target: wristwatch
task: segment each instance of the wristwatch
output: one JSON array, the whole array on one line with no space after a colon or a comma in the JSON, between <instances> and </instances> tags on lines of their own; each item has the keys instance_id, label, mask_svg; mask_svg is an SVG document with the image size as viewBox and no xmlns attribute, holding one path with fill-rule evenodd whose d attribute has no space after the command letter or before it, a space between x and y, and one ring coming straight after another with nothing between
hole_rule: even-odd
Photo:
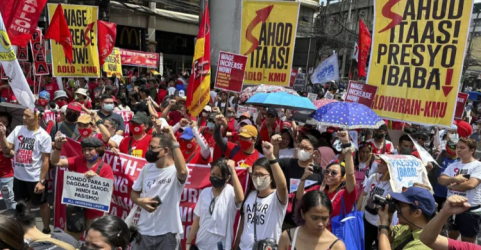
<instances>
[{"instance_id":1,"label":"wristwatch","mask_svg":"<svg viewBox=\"0 0 481 250\"><path fill-rule=\"evenodd\" d=\"M177 144L172 145L171 149L180 148L180 144L179 143L175 143Z\"/></svg>"},{"instance_id":2,"label":"wristwatch","mask_svg":"<svg viewBox=\"0 0 481 250\"><path fill-rule=\"evenodd\" d=\"M378 228L379 233L382 229L386 229L389 233L390 230L390 227L385 225L379 225Z\"/></svg>"},{"instance_id":3,"label":"wristwatch","mask_svg":"<svg viewBox=\"0 0 481 250\"><path fill-rule=\"evenodd\" d=\"M46 180L42 180L38 182L41 183L44 187L46 184Z\"/></svg>"}]
</instances>

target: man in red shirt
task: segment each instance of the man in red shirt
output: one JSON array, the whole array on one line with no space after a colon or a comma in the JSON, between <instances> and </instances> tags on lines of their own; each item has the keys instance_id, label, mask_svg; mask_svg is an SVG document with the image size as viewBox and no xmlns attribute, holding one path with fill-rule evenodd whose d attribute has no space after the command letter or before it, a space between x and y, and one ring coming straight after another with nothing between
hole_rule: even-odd
<instances>
[{"instance_id":1,"label":"man in red shirt","mask_svg":"<svg viewBox=\"0 0 481 250\"><path fill-rule=\"evenodd\" d=\"M55 91L59 90L59 88L58 84L55 79L50 76L52 75L47 75L42 78L42 83L43 89L49 92L51 98L52 96L53 98Z\"/></svg>"},{"instance_id":2,"label":"man in red shirt","mask_svg":"<svg viewBox=\"0 0 481 250\"><path fill-rule=\"evenodd\" d=\"M132 136L125 137L121 142L118 150L116 149L112 149L113 152L117 154L119 152L141 158L144 158L149 146L152 136L146 133L147 129L149 128L148 123L149 125L149 117L139 111L138 113L134 115L131 121L131 126L130 130L132 134Z\"/></svg>"},{"instance_id":3,"label":"man in red shirt","mask_svg":"<svg viewBox=\"0 0 481 250\"><path fill-rule=\"evenodd\" d=\"M388 130L387 126L384 124L379 127L379 128L374 130L373 139L367 140L370 144L372 149L372 153L377 154L393 154L395 149L393 143L386 139L385 138L387 134Z\"/></svg>"},{"instance_id":4,"label":"man in red shirt","mask_svg":"<svg viewBox=\"0 0 481 250\"><path fill-rule=\"evenodd\" d=\"M257 118L257 119L256 123L261 126L260 133L261 141L270 141L271 136L274 134L280 134L280 133L283 128L283 122L278 116L278 112L274 109L270 108L263 114L262 112Z\"/></svg>"},{"instance_id":5,"label":"man in red shirt","mask_svg":"<svg viewBox=\"0 0 481 250\"><path fill-rule=\"evenodd\" d=\"M170 100L169 105L168 107L163 110L161 117L167 120L170 126L173 126L179 122L183 118L185 118L191 121L196 121L196 118L187 113L186 106L186 101L185 97L186 96L182 97L177 96L175 100ZM174 106L177 102L178 106L177 104L175 108L176 109L175 111L171 111Z\"/></svg>"},{"instance_id":6,"label":"man in red shirt","mask_svg":"<svg viewBox=\"0 0 481 250\"><path fill-rule=\"evenodd\" d=\"M255 149L255 144L257 139L258 133L257 128L252 125L247 125L243 127L239 132L239 145L229 142L225 141L221 134L221 126L227 126L227 121L222 115L218 115L215 119L216 121L216 125L214 133L214 139L216 143L227 159L234 160L236 167L240 167L249 168L250 172L253 163L263 155Z\"/></svg>"}]
</instances>

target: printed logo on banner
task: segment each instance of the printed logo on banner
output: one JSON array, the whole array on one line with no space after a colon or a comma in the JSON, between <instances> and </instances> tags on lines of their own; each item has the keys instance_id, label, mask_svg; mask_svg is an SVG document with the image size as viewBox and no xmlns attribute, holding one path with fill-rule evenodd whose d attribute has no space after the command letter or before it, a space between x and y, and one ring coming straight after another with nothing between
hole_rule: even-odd
<instances>
[{"instance_id":1,"label":"printed logo on banner","mask_svg":"<svg viewBox=\"0 0 481 250\"><path fill-rule=\"evenodd\" d=\"M17 58L19 61L29 61L28 52L28 46L23 46L25 47L18 47L18 51Z\"/></svg>"},{"instance_id":2,"label":"printed logo on banner","mask_svg":"<svg viewBox=\"0 0 481 250\"><path fill-rule=\"evenodd\" d=\"M376 0L374 22L373 37L367 82L379 88L373 103L372 108L377 114L385 118L402 121L438 125L451 126L454 114L459 83L461 79L467 38L473 5L473 0L455 1L410 1Z\"/></svg>"},{"instance_id":3,"label":"printed logo on banner","mask_svg":"<svg viewBox=\"0 0 481 250\"><path fill-rule=\"evenodd\" d=\"M47 65L45 55L45 44L43 39L43 35L41 30L37 28L32 36L32 38L30 42L30 46L32 51L34 66L34 75L48 75L50 71L47 67Z\"/></svg>"},{"instance_id":4,"label":"printed logo on banner","mask_svg":"<svg viewBox=\"0 0 481 250\"><path fill-rule=\"evenodd\" d=\"M215 88L238 93L242 91L244 78L245 66L247 61L247 57L242 55L238 55L233 53L224 52L220 51L219 56L218 66L217 70L215 84Z\"/></svg>"},{"instance_id":5,"label":"printed logo on banner","mask_svg":"<svg viewBox=\"0 0 481 250\"><path fill-rule=\"evenodd\" d=\"M128 50L124 49L120 49L121 60L121 64L125 66L131 66L140 67L153 68L158 69L159 55L158 53L154 53L135 51Z\"/></svg>"},{"instance_id":6,"label":"printed logo on banner","mask_svg":"<svg viewBox=\"0 0 481 250\"><path fill-rule=\"evenodd\" d=\"M293 60L294 46L297 28L299 7L299 3L295 2L250 1L243 1L242 12L241 44L240 49L241 54L248 56L244 82L246 84L263 84L283 86L289 86L291 70Z\"/></svg>"},{"instance_id":7,"label":"printed logo on banner","mask_svg":"<svg viewBox=\"0 0 481 250\"><path fill-rule=\"evenodd\" d=\"M102 66L108 77L112 77L113 74L116 74L117 78L123 77L122 76L122 69L120 53L120 49L118 48L114 48L111 54L107 57L106 57L104 65Z\"/></svg>"},{"instance_id":8,"label":"printed logo on banner","mask_svg":"<svg viewBox=\"0 0 481 250\"><path fill-rule=\"evenodd\" d=\"M99 55L97 45L97 30L98 6L73 5L67 4L62 4L62 6L67 23L72 35L73 56L71 64L67 60L62 46L56 42L52 41L51 44L53 71L53 76L72 77L100 77L100 70ZM48 10L49 20L51 20L56 10L57 4L48 4Z\"/></svg>"}]
</instances>

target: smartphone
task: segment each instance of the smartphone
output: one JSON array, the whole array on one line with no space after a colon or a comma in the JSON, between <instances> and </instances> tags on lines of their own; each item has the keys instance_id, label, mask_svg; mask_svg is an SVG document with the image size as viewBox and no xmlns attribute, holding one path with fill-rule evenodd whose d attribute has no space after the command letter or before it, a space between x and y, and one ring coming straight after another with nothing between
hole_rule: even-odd
<instances>
[{"instance_id":1,"label":"smartphone","mask_svg":"<svg viewBox=\"0 0 481 250\"><path fill-rule=\"evenodd\" d=\"M153 198L151 199L158 202L158 204L154 204L150 205L153 207L157 207L162 204L160 197L158 195Z\"/></svg>"},{"instance_id":2,"label":"smartphone","mask_svg":"<svg viewBox=\"0 0 481 250\"><path fill-rule=\"evenodd\" d=\"M470 178L470 174L464 174L463 177L469 180Z\"/></svg>"}]
</instances>

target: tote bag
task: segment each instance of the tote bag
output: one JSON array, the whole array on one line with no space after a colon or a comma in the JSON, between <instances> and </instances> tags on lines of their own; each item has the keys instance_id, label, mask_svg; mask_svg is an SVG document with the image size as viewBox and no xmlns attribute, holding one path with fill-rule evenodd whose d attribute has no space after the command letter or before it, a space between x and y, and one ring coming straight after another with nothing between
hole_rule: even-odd
<instances>
[{"instance_id":1,"label":"tote bag","mask_svg":"<svg viewBox=\"0 0 481 250\"><path fill-rule=\"evenodd\" d=\"M348 214L346 213L346 209L343 196L341 198L341 214L332 218L331 223L332 233L344 242L346 249L353 250L364 250L365 247L363 212L358 211L355 203L352 211Z\"/></svg>"}]
</instances>

